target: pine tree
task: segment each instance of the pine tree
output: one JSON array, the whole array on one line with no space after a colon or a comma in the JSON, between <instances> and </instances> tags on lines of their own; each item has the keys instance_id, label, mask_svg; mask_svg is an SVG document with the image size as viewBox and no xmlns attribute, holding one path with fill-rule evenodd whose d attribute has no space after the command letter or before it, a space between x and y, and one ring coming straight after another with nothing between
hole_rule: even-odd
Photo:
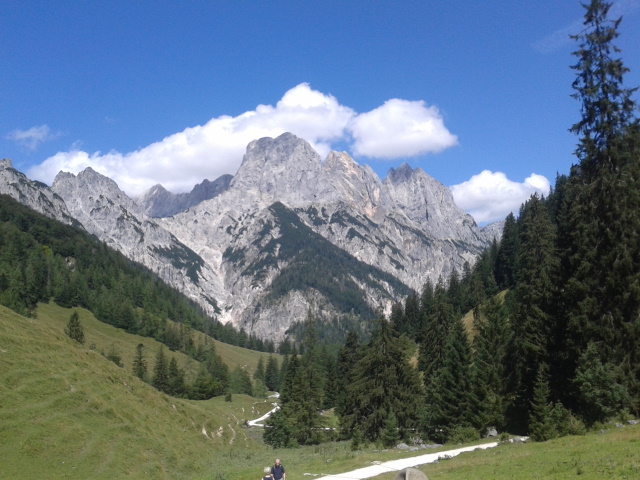
<instances>
[{"instance_id":1,"label":"pine tree","mask_svg":"<svg viewBox=\"0 0 640 480\"><path fill-rule=\"evenodd\" d=\"M474 376L478 390L477 395L480 404L476 412L481 430L492 425L501 430L506 424L506 414L508 402L507 395L507 387L508 383L507 374L508 351L511 346L512 336L512 331L507 318L507 310L503 301L496 297L491 297L481 309L481 314L474 318L475 335L473 341L474 348L473 363Z\"/></svg>"},{"instance_id":2,"label":"pine tree","mask_svg":"<svg viewBox=\"0 0 640 480\"><path fill-rule=\"evenodd\" d=\"M139 343L136 348L136 352L134 357L133 366L133 371L134 375L144 381L146 379L147 371L147 365L146 360L144 356L144 345L141 343Z\"/></svg>"},{"instance_id":3,"label":"pine tree","mask_svg":"<svg viewBox=\"0 0 640 480\"><path fill-rule=\"evenodd\" d=\"M573 84L574 92L573 97L581 102L581 119L570 128L572 132L582 135L576 154L580 161L581 176L589 183L598 177L603 171L612 172L619 171L621 158L612 151L618 139L627 132L630 125L635 122L635 115L636 106L631 97L637 88L627 89L623 87L623 75L628 72L621 59L612 57L621 51L612 42L619 36L618 29L621 19L610 21L607 17L612 4L602 0L592 0L589 5L585 5L584 30L571 38L579 42L579 49L573 53L579 60L572 68L577 71L577 76Z\"/></svg>"},{"instance_id":4,"label":"pine tree","mask_svg":"<svg viewBox=\"0 0 640 480\"><path fill-rule=\"evenodd\" d=\"M369 343L363 349L363 353L355 367L353 383L348 387L348 397L353 403L351 413L340 420L350 434L358 424L361 428L364 438L370 441L378 441L393 412L396 418L400 437L405 437L411 431L418 427L419 420L418 416L422 409L423 391L418 374L414 367L410 364L397 333L385 318L379 320Z\"/></svg>"},{"instance_id":5,"label":"pine tree","mask_svg":"<svg viewBox=\"0 0 640 480\"><path fill-rule=\"evenodd\" d=\"M160 346L160 347L156 356L152 381L152 385L157 389L163 392L167 393L169 390L169 384L168 363L167 358L164 351L164 346Z\"/></svg>"},{"instance_id":6,"label":"pine tree","mask_svg":"<svg viewBox=\"0 0 640 480\"><path fill-rule=\"evenodd\" d=\"M586 350L580 358L576 375L573 381L577 389L579 410L585 422L589 425L606 420L623 409L627 399L627 393L625 389L617 380L614 368L610 363L603 364L600 358L595 344L590 343Z\"/></svg>"},{"instance_id":7,"label":"pine tree","mask_svg":"<svg viewBox=\"0 0 640 480\"><path fill-rule=\"evenodd\" d=\"M474 390L471 367L471 352L466 331L460 319L453 322L449 329L447 334L442 365L429 379L425 378L427 388L423 429L429 437L435 440L442 441L448 438L456 427L468 427L473 426L474 418L472 409Z\"/></svg>"},{"instance_id":8,"label":"pine tree","mask_svg":"<svg viewBox=\"0 0 640 480\"><path fill-rule=\"evenodd\" d=\"M581 102L581 119L571 129L581 137L576 154L580 163L572 169L566 188L564 207L560 214L559 243L563 253L563 275L560 281L562 316L566 321L563 328L567 338L564 357L560 362L564 378L572 378L578 366L579 358L591 342L597 347L600 358L605 358L623 373L623 381L630 395L630 407L640 414L640 357L636 346L640 340L640 326L636 320L640 313L640 248L636 237L640 227L637 213L640 208L640 126L636 116L637 106L631 97L635 89L623 88L623 77L628 70L619 59L613 57L620 52L614 43L621 19L610 21L607 17L612 3L593 0L585 8L584 30L573 38L580 43L575 55L579 59L574 68L577 73L574 97Z\"/></svg>"},{"instance_id":9,"label":"pine tree","mask_svg":"<svg viewBox=\"0 0 640 480\"><path fill-rule=\"evenodd\" d=\"M265 370L264 361L262 356L260 356L256 370L253 376L254 380L259 381L263 383L265 383L265 374L266 376Z\"/></svg>"},{"instance_id":10,"label":"pine tree","mask_svg":"<svg viewBox=\"0 0 640 480\"><path fill-rule=\"evenodd\" d=\"M515 275L518 246L518 233L516 220L512 212L506 218L497 255L495 269L495 276L498 286L503 289L512 287L515 282Z\"/></svg>"},{"instance_id":11,"label":"pine tree","mask_svg":"<svg viewBox=\"0 0 640 480\"><path fill-rule=\"evenodd\" d=\"M168 389L167 393L174 396L182 396L185 392L185 376L184 371L179 368L177 361L173 355L169 363L168 372Z\"/></svg>"},{"instance_id":12,"label":"pine tree","mask_svg":"<svg viewBox=\"0 0 640 480\"><path fill-rule=\"evenodd\" d=\"M549 337L554 328L556 308L556 287L559 264L556 248L556 232L548 211L542 199L535 195L521 209L519 221L519 250L514 293L516 308L513 317L514 342L513 355L514 380L517 398L516 407L516 422L518 417L522 425L526 424L533 393L533 387L539 366L543 362L547 362L554 352L549 352Z\"/></svg>"},{"instance_id":13,"label":"pine tree","mask_svg":"<svg viewBox=\"0 0 640 480\"><path fill-rule=\"evenodd\" d=\"M70 317L65 330L65 334L74 340L81 344L84 344L85 340L83 327L80 321L78 311L74 310Z\"/></svg>"},{"instance_id":14,"label":"pine tree","mask_svg":"<svg viewBox=\"0 0 640 480\"><path fill-rule=\"evenodd\" d=\"M336 369L337 373L336 386L335 384L336 394L336 414L341 420L345 418L349 417L353 414L354 402L349 395L350 386L355 380L354 373L354 369L361 356L361 348L357 333L352 330L348 332L344 345L340 349L338 353ZM343 426L348 431L348 427Z\"/></svg>"},{"instance_id":15,"label":"pine tree","mask_svg":"<svg viewBox=\"0 0 640 480\"><path fill-rule=\"evenodd\" d=\"M529 433L531 438L536 441L544 441L557 437L557 431L553 421L553 405L550 400L550 391L547 374L547 367L545 363L539 364L534 385L529 418Z\"/></svg>"},{"instance_id":16,"label":"pine tree","mask_svg":"<svg viewBox=\"0 0 640 480\"><path fill-rule=\"evenodd\" d=\"M435 291L430 311L427 315L425 328L422 334L423 341L420 345L418 367L424 373L425 385L430 381L430 377L436 374L443 366L445 351L445 344L450 325L455 321L455 313L450 301L443 286L439 284Z\"/></svg>"},{"instance_id":17,"label":"pine tree","mask_svg":"<svg viewBox=\"0 0 640 480\"><path fill-rule=\"evenodd\" d=\"M271 391L277 391L279 387L279 370L276 358L272 355L270 355L267 361L267 364L265 370L265 384L267 388Z\"/></svg>"}]
</instances>

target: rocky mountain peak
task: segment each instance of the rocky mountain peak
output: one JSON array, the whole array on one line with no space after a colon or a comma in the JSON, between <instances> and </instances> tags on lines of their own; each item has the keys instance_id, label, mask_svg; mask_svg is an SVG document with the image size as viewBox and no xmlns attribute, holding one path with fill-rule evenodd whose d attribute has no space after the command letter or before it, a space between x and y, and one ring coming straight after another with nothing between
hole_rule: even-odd
<instances>
[{"instance_id":1,"label":"rocky mountain peak","mask_svg":"<svg viewBox=\"0 0 640 480\"><path fill-rule=\"evenodd\" d=\"M322 167L321 158L308 142L289 133L285 133L274 139L267 137L251 142L248 146L239 170L230 183L230 189L241 191L247 200L252 199L268 204L278 201L291 205L303 204L312 200L322 176L321 171Z\"/></svg>"},{"instance_id":2,"label":"rocky mountain peak","mask_svg":"<svg viewBox=\"0 0 640 480\"><path fill-rule=\"evenodd\" d=\"M394 184L396 184L408 181L412 176L414 171L408 164L403 162L398 168L391 168L387 174L387 178Z\"/></svg>"}]
</instances>

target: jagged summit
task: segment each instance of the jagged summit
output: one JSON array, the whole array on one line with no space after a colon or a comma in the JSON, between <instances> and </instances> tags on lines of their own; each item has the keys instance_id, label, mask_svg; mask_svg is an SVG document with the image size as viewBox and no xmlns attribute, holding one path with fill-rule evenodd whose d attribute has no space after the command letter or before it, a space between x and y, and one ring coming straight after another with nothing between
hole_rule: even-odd
<instances>
[{"instance_id":1,"label":"jagged summit","mask_svg":"<svg viewBox=\"0 0 640 480\"><path fill-rule=\"evenodd\" d=\"M162 185L158 184L152 187L144 194L135 200L142 208L146 215L156 218L168 217L177 214L202 202L214 198L228 189L233 176L227 174L221 176L214 181L204 180L200 183L194 186L190 192L175 194L165 189Z\"/></svg>"},{"instance_id":2,"label":"jagged summit","mask_svg":"<svg viewBox=\"0 0 640 480\"><path fill-rule=\"evenodd\" d=\"M395 184L408 181L411 177L415 171L404 161L399 167L395 168L390 168L388 172L387 177L391 182Z\"/></svg>"},{"instance_id":3,"label":"jagged summit","mask_svg":"<svg viewBox=\"0 0 640 480\"><path fill-rule=\"evenodd\" d=\"M158 184L135 201L120 190L114 181L89 168L76 175L60 172L50 189L23 178L22 183L16 180L18 172L9 168L0 171L4 184L19 185L13 195L34 198L48 193L90 232L150 269L212 313L219 306L218 318L257 335L281 341L295 322L302 322L311 310L320 320L350 319L354 312L366 319L379 309L386 312L411 289L419 291L428 279L433 283L472 262L491 241L468 214L458 208L449 189L420 169L403 164L381 181L369 166L357 164L346 152L330 152L324 162L307 141L288 133L272 138L263 138L250 142L237 174L198 184L187 194L173 194Z\"/></svg>"}]
</instances>

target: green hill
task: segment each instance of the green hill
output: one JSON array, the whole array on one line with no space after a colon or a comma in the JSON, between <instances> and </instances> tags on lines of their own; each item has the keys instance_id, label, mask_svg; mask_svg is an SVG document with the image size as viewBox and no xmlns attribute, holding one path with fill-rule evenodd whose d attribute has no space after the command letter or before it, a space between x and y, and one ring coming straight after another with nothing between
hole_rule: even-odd
<instances>
[{"instance_id":1,"label":"green hill","mask_svg":"<svg viewBox=\"0 0 640 480\"><path fill-rule=\"evenodd\" d=\"M268 403L242 395L234 395L231 403L220 397L205 401L187 401L164 395L131 374L132 355L136 345L142 342L153 351L161 345L149 338L132 335L98 321L88 311L78 310L85 330L86 343L83 347L67 337L63 330L72 310L40 304L37 318L26 318L0 306L0 466L0 478L22 479L43 478L111 479L116 478L215 478L216 471L228 471L231 464L235 473L256 472L255 464L235 467L235 459L243 452L269 452L262 444L260 432L243 428L244 420L259 417L271 407ZM255 369L260 353L225 345L219 352L230 366L238 361ZM119 367L98 352L113 346L122 353L123 367ZM196 361L172 351L181 366L187 367ZM88 348L93 343L97 349Z\"/></svg>"}]
</instances>

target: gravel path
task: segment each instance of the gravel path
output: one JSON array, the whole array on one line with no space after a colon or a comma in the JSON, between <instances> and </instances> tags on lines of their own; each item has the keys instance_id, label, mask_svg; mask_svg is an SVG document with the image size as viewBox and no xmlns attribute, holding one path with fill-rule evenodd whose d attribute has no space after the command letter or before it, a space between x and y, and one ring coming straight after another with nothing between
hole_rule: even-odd
<instances>
[{"instance_id":1,"label":"gravel path","mask_svg":"<svg viewBox=\"0 0 640 480\"><path fill-rule=\"evenodd\" d=\"M461 453L475 450L492 448L498 445L498 441L479 445L466 447L433 453L402 459L395 460L384 462L344 473L321 476L316 478L316 480L357 480L370 478L384 473L400 471L407 468L435 462L440 459L444 458L455 457Z\"/></svg>"}]
</instances>

